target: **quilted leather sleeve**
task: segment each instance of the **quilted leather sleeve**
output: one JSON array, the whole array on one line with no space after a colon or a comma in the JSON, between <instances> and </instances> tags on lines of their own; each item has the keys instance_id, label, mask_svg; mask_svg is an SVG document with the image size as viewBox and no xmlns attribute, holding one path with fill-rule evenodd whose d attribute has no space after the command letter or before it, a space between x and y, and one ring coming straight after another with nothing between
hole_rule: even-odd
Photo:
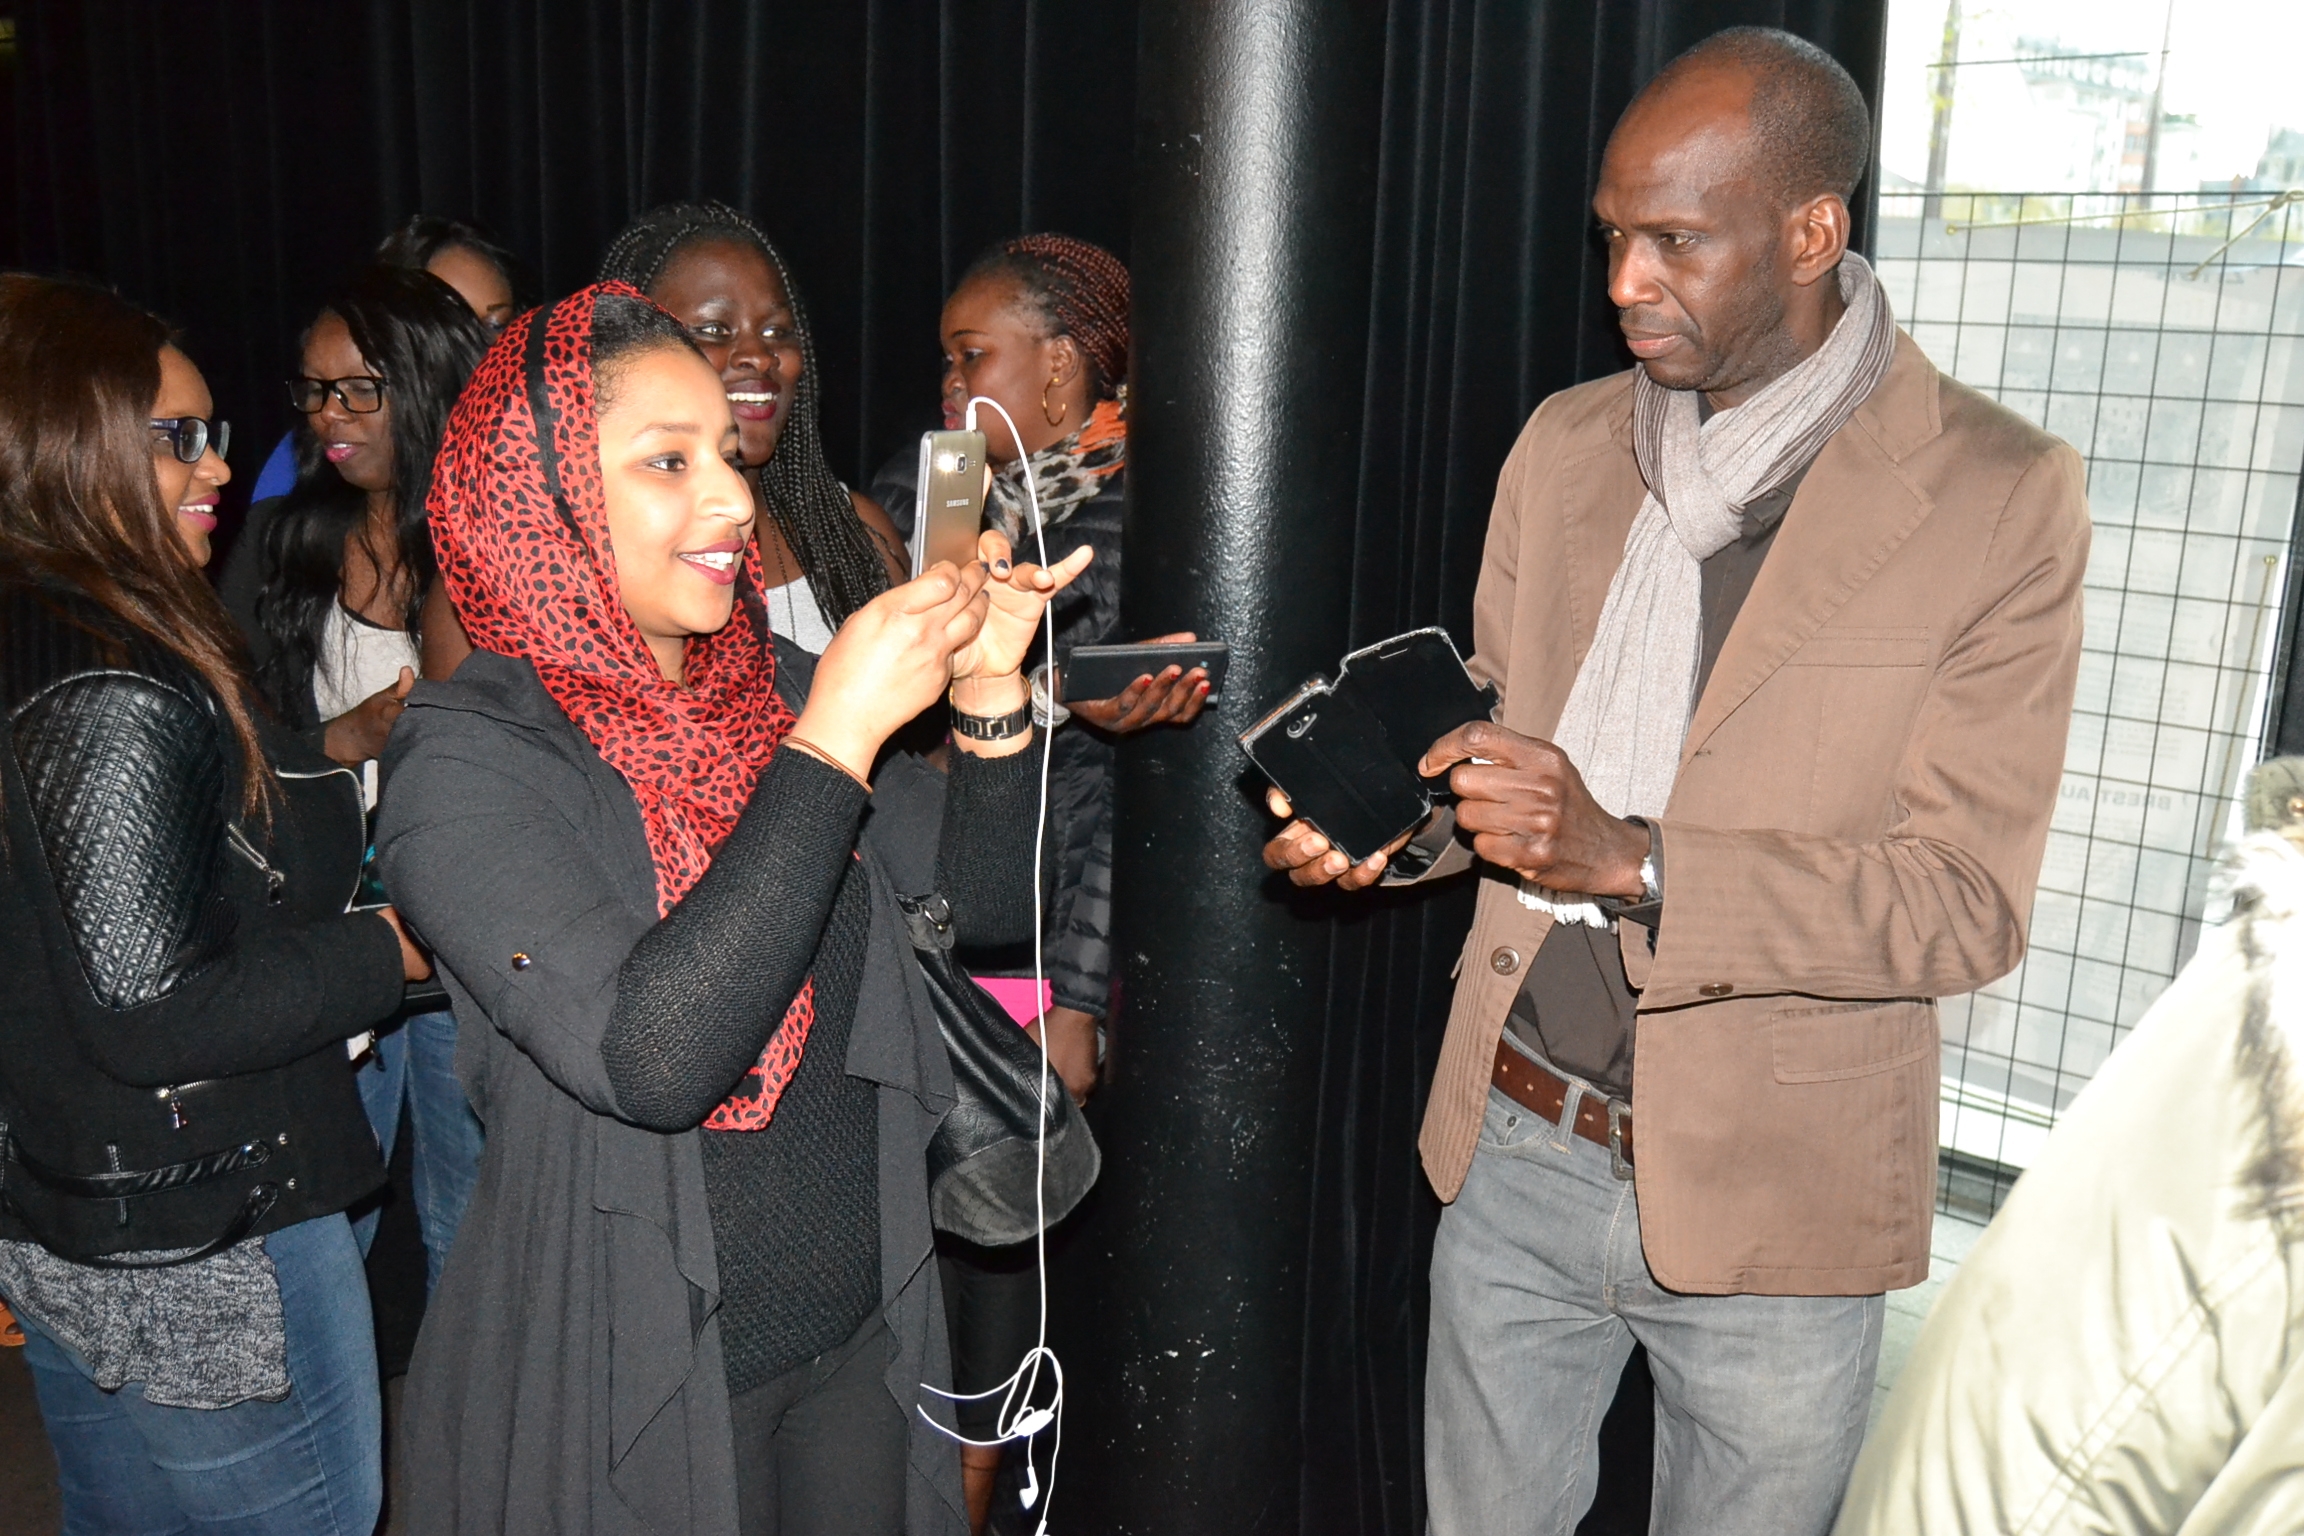
<instances>
[{"instance_id":1,"label":"quilted leather sleeve","mask_svg":"<svg viewBox=\"0 0 2304 1536\"><path fill-rule=\"evenodd\" d=\"M212 713L187 695L143 675L103 671L66 679L23 706L12 721L11 737L48 868L89 989L99 1003L116 1011L137 1008L166 997L220 955L230 942L234 916L217 889L230 775Z\"/></svg>"}]
</instances>

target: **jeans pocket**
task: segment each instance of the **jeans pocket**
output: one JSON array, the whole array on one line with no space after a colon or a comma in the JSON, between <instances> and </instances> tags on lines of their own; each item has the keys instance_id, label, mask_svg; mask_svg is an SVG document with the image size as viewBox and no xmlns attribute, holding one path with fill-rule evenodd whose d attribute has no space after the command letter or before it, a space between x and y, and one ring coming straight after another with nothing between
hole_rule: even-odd
<instances>
[{"instance_id":1,"label":"jeans pocket","mask_svg":"<svg viewBox=\"0 0 2304 1536\"><path fill-rule=\"evenodd\" d=\"M1554 1126L1492 1087L1479 1135L1480 1149L1492 1152L1522 1155L1553 1140Z\"/></svg>"}]
</instances>

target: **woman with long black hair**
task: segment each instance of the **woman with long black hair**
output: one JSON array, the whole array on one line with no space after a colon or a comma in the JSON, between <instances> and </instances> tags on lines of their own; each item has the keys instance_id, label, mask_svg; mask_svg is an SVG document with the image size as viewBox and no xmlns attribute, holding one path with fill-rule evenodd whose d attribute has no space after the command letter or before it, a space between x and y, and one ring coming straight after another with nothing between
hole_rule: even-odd
<instances>
[{"instance_id":1,"label":"woman with long black hair","mask_svg":"<svg viewBox=\"0 0 2304 1536\"><path fill-rule=\"evenodd\" d=\"M276 709L297 728L316 733L328 755L354 768L377 757L417 663L426 598L436 572L424 507L434 457L449 410L490 335L448 285L426 273L375 264L357 273L329 302L302 338L299 374L286 383L290 403L305 416L295 488L279 499L254 504L220 581L222 594L248 634L260 681Z\"/></svg>"},{"instance_id":2,"label":"woman with long black hair","mask_svg":"<svg viewBox=\"0 0 2304 1536\"><path fill-rule=\"evenodd\" d=\"M375 802L374 764L419 668L425 603L438 575L424 505L448 411L491 335L447 284L425 272L377 264L357 273L332 299L304 336L299 375L288 382L289 399L305 416L296 486L286 496L254 505L221 581L222 595L248 636L263 689L281 718L362 777L369 804ZM435 1283L476 1174L482 1130L453 1075L455 1023L451 1010L434 1005L381 1035L358 1076L363 1098L385 1156L390 1156L405 1103L414 1137L410 1170L430 1281ZM364 1246L376 1228L372 1214L358 1224Z\"/></svg>"},{"instance_id":3,"label":"woman with long black hair","mask_svg":"<svg viewBox=\"0 0 2304 1536\"><path fill-rule=\"evenodd\" d=\"M537 302L537 283L530 265L474 223L420 212L385 237L376 249L375 260L383 265L430 273L452 287L493 336L516 314ZM284 434L260 471L250 500L258 503L287 493L296 482L295 432Z\"/></svg>"},{"instance_id":4,"label":"woman with long black hair","mask_svg":"<svg viewBox=\"0 0 2304 1536\"><path fill-rule=\"evenodd\" d=\"M238 635L201 573L223 483L225 431L199 373L156 318L90 285L0 274L0 873L0 1289L27 1329L26 1355L58 1464L66 1530L367 1536L379 1514L381 1413L368 1296L345 1209L382 1183L382 1169L359 1109L344 1043L398 1006L404 981L430 974L390 910L349 912L365 843L354 777L277 724L257 702Z\"/></svg>"}]
</instances>

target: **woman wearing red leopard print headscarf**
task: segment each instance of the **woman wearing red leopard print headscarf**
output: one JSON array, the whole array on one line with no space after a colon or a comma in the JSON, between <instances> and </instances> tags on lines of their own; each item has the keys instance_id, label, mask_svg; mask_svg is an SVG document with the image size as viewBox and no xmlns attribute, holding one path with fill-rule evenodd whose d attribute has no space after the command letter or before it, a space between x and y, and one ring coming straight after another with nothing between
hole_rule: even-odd
<instances>
[{"instance_id":1,"label":"woman wearing red leopard print headscarf","mask_svg":"<svg viewBox=\"0 0 2304 1536\"><path fill-rule=\"evenodd\" d=\"M451 682L419 684L390 746L378 844L383 877L437 955L463 1024L462 1073L489 1133L477 1191L420 1336L406 1406L413 1531L950 1532L964 1529L954 1447L917 1413L950 1414L921 1384L949 1376L927 1210L925 1147L952 1095L949 1068L895 899L941 890L963 932L992 941L1028 936L1036 757L1020 663L1047 599L1088 563L1013 567L996 532L965 572L944 565L860 607L817 661L771 636L761 608L754 502L733 465L737 437L722 385L674 319L622 284L603 284L515 322L482 363L452 418L431 502L442 573L477 651ZM955 712L1007 721L997 740L963 735L948 778L881 745L949 687Z\"/></svg>"}]
</instances>

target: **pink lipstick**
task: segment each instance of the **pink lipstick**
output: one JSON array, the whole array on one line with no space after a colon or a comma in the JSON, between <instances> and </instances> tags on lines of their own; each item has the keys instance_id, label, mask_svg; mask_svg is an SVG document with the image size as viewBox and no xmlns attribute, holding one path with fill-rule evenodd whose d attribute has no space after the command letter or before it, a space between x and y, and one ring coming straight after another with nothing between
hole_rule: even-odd
<instances>
[{"instance_id":1,"label":"pink lipstick","mask_svg":"<svg viewBox=\"0 0 2304 1536\"><path fill-rule=\"evenodd\" d=\"M740 565L744 541L731 538L698 550L678 552L677 558L715 584L728 585L733 583Z\"/></svg>"}]
</instances>

